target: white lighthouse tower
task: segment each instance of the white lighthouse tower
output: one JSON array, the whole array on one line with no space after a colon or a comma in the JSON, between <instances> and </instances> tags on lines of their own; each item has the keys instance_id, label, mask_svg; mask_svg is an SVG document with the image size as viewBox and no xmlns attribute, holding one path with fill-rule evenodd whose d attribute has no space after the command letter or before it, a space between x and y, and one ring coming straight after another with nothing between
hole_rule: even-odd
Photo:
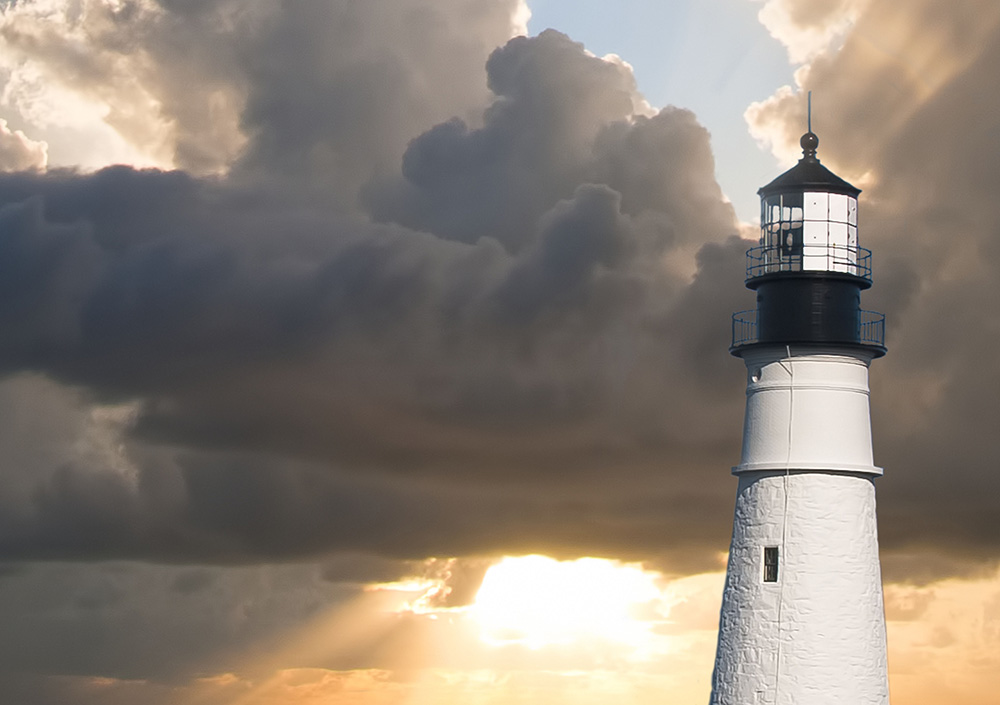
<instances>
[{"instance_id":1,"label":"white lighthouse tower","mask_svg":"<svg viewBox=\"0 0 1000 705\"><path fill-rule=\"evenodd\" d=\"M815 154L819 140L810 130L800 139L804 155L797 165L761 189L761 240L748 254L746 287L756 292L756 309L733 315L732 354L743 359L749 372L741 463L732 470L739 480L710 705L886 705L888 701L885 625L877 538L874 481L883 471L873 464L870 423L868 372L870 361L884 354L884 316L860 309L860 292L871 285L870 251L859 247L857 197L860 191L821 165Z\"/></svg>"}]
</instances>

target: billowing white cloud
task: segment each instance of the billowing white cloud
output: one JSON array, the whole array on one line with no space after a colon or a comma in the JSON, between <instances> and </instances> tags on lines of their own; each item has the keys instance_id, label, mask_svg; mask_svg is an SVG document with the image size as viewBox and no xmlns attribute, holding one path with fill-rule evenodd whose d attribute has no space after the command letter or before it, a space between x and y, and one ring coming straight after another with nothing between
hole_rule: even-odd
<instances>
[{"instance_id":1,"label":"billowing white cloud","mask_svg":"<svg viewBox=\"0 0 1000 705\"><path fill-rule=\"evenodd\" d=\"M42 141L36 141L29 138L20 130L10 130L6 120L0 119L0 170L7 172L44 169L47 164L47 155L48 145Z\"/></svg>"},{"instance_id":2,"label":"billowing white cloud","mask_svg":"<svg viewBox=\"0 0 1000 705\"><path fill-rule=\"evenodd\" d=\"M182 168L196 174L224 173L241 154L251 136L256 148L246 161L263 168L264 150L271 169L278 168L280 155L302 170L312 166L313 176L383 167L398 157L409 139L439 120L481 107L486 98L481 67L491 49L524 30L530 12L523 0L480 3L469 0L342 3L303 4L260 0L209 0L195 4L152 0L21 0L0 10L0 70L3 80L2 104L49 141L52 164L93 168L115 163ZM379 141L365 144L356 124L378 122ZM266 141L276 135L268 123L285 131L281 144ZM321 134L328 139L322 147L311 142Z\"/></svg>"},{"instance_id":3,"label":"billowing white cloud","mask_svg":"<svg viewBox=\"0 0 1000 705\"><path fill-rule=\"evenodd\" d=\"M796 64L807 61L829 48L848 33L870 0L767 0L758 15L760 20L773 36L787 47L790 60Z\"/></svg>"},{"instance_id":4,"label":"billowing white cloud","mask_svg":"<svg viewBox=\"0 0 1000 705\"><path fill-rule=\"evenodd\" d=\"M0 16L0 63L4 74L3 105L17 113L20 119L40 130L57 133L63 131L72 136L99 136L95 144L68 146L65 150L58 136L53 142L53 161L64 165L73 158L88 164L102 159L90 150L108 150L104 157L114 158L131 151L141 164L172 165L170 117L162 112L160 98L148 81L151 72L149 52L137 38L158 12L154 2L122 3L110 0L88 0L80 3L59 0L29 1L7 5Z\"/></svg>"}]
</instances>

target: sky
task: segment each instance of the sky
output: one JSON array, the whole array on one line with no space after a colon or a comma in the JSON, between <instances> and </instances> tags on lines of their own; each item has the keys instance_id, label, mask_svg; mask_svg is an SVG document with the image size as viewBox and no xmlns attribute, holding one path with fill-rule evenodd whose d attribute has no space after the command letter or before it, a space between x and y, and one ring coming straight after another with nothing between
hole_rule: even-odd
<instances>
[{"instance_id":1,"label":"sky","mask_svg":"<svg viewBox=\"0 0 1000 705\"><path fill-rule=\"evenodd\" d=\"M537 0L531 4L530 32L537 33L549 27L557 28L602 57L614 53L630 63L645 99L658 108L673 105L691 110L709 131L716 160L716 175L726 197L732 201L741 220L751 222L759 218L759 201L755 190L791 165L787 159L778 159L748 132L743 113L751 103L767 99L777 87L793 83L795 65L789 59L785 45L775 39L758 19L760 3L725 0L675 0L667 3L654 0L575 0ZM821 129L821 104L817 94L817 129Z\"/></svg>"},{"instance_id":2,"label":"sky","mask_svg":"<svg viewBox=\"0 0 1000 705\"><path fill-rule=\"evenodd\" d=\"M886 313L888 356L873 363L871 400L885 597L893 703L995 705L1000 659L1000 447L1000 238L1000 95L1000 5L984 0L708 0L701 2L522 0L21 0L1 3L0 52L0 692L18 705L274 705L704 703L708 696L742 428L745 370L727 353L731 313L753 305L743 285L745 250L756 236L756 189L795 162L810 90L821 161L861 189L861 240L873 253L874 285L862 305Z\"/></svg>"}]
</instances>

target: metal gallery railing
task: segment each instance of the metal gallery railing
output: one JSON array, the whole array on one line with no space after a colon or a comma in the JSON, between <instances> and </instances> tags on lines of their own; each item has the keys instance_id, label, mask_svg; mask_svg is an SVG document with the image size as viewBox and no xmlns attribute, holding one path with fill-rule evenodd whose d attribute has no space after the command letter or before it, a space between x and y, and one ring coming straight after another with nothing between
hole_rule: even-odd
<instances>
[{"instance_id":1,"label":"metal gallery railing","mask_svg":"<svg viewBox=\"0 0 1000 705\"><path fill-rule=\"evenodd\" d=\"M885 337L885 315L879 312L863 310L860 311L859 336L859 341L865 344L884 347Z\"/></svg>"},{"instance_id":2,"label":"metal gallery railing","mask_svg":"<svg viewBox=\"0 0 1000 705\"><path fill-rule=\"evenodd\" d=\"M758 342L757 327L757 309L752 309L734 313L732 317L732 342L731 349Z\"/></svg>"},{"instance_id":3,"label":"metal gallery railing","mask_svg":"<svg viewBox=\"0 0 1000 705\"><path fill-rule=\"evenodd\" d=\"M885 343L885 315L879 312L864 310L859 310L859 323L856 339L857 343L883 348ZM757 309L752 309L734 313L732 317L732 349L754 344L761 342L758 330Z\"/></svg>"},{"instance_id":4,"label":"metal gallery railing","mask_svg":"<svg viewBox=\"0 0 1000 705\"><path fill-rule=\"evenodd\" d=\"M864 247L823 244L801 244L791 247L776 244L753 247L747 251L746 278L749 280L781 272L832 272L849 274L871 282L872 278L871 263L871 251Z\"/></svg>"}]
</instances>

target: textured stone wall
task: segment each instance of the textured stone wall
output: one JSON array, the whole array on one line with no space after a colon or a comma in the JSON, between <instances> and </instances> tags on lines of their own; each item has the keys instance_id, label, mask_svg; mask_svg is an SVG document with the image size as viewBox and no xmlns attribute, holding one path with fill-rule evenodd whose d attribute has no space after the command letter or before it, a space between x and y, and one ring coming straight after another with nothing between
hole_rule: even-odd
<instances>
[{"instance_id":1,"label":"textured stone wall","mask_svg":"<svg viewBox=\"0 0 1000 705\"><path fill-rule=\"evenodd\" d=\"M871 478L840 473L790 472L741 475L720 625L719 644L713 681L712 705L744 705L762 703L778 705L880 705L888 702L885 631L876 524L874 487ZM777 583L763 583L763 547L779 546L779 574Z\"/></svg>"}]
</instances>

